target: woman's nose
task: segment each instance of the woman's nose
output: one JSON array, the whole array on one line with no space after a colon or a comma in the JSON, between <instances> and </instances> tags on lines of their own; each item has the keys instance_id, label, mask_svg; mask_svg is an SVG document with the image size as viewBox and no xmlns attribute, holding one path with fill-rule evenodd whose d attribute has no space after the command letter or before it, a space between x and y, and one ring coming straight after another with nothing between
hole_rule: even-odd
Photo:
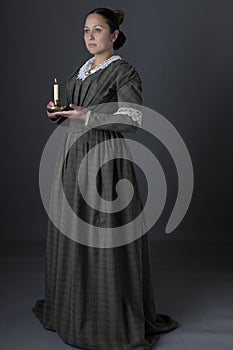
<instances>
[{"instance_id":1,"label":"woman's nose","mask_svg":"<svg viewBox=\"0 0 233 350\"><path fill-rule=\"evenodd\" d=\"M89 39L93 39L94 37L93 32L90 31L89 35Z\"/></svg>"}]
</instances>

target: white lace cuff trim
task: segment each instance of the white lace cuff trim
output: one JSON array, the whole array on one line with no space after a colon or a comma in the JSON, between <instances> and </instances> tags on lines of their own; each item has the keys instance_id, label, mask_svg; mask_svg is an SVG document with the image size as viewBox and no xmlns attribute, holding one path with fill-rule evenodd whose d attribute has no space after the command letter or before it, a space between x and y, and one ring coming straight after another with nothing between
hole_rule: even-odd
<instances>
[{"instance_id":1,"label":"white lace cuff trim","mask_svg":"<svg viewBox=\"0 0 233 350\"><path fill-rule=\"evenodd\" d=\"M112 115L123 114L127 115L132 118L133 121L136 121L141 127L142 119L142 112L137 109L133 108L121 107ZM86 114L85 126L89 125L88 124L91 112L91 110L88 110Z\"/></svg>"},{"instance_id":2,"label":"white lace cuff trim","mask_svg":"<svg viewBox=\"0 0 233 350\"><path fill-rule=\"evenodd\" d=\"M87 111L86 115L85 126L87 126L89 121L89 116L90 118L91 111L89 111L91 110Z\"/></svg>"},{"instance_id":3,"label":"white lace cuff trim","mask_svg":"<svg viewBox=\"0 0 233 350\"><path fill-rule=\"evenodd\" d=\"M141 127L142 119L142 112L137 109L133 108L124 107L120 107L114 114L114 115L119 114L123 114L127 115L132 118L133 121L136 121Z\"/></svg>"}]
</instances>

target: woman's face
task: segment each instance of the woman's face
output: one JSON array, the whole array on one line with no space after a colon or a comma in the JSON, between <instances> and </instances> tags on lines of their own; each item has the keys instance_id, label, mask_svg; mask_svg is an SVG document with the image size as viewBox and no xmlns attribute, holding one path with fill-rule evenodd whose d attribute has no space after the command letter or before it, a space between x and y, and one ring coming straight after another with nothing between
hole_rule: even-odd
<instances>
[{"instance_id":1,"label":"woman's face","mask_svg":"<svg viewBox=\"0 0 233 350\"><path fill-rule=\"evenodd\" d=\"M111 34L109 25L106 23L106 19L102 15L93 13L87 16L84 27L84 40L87 48L91 54L100 54L113 49L113 42L112 40L116 39L119 32L120 31L116 30Z\"/></svg>"}]
</instances>

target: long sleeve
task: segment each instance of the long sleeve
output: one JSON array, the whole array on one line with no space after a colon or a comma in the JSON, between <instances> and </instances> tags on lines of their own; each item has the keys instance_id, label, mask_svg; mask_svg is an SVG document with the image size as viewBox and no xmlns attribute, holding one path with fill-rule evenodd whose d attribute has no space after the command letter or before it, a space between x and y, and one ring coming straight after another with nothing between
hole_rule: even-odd
<instances>
[{"instance_id":1,"label":"long sleeve","mask_svg":"<svg viewBox=\"0 0 233 350\"><path fill-rule=\"evenodd\" d=\"M140 109L140 105L142 104L142 85L141 80L139 75L135 69L132 69L127 72L123 72L123 77L117 80L115 86L117 95L118 107L117 111L113 113L103 113L90 110L87 113L87 119L85 125L88 127L94 127L98 129L112 130L116 131L125 132L136 132L138 127L141 126L142 118L142 113ZM100 126L97 125L102 122L108 123Z\"/></svg>"},{"instance_id":2,"label":"long sleeve","mask_svg":"<svg viewBox=\"0 0 233 350\"><path fill-rule=\"evenodd\" d=\"M135 68L124 60L121 60L119 65L116 66L114 70L109 70L109 76L103 75L104 79L98 79L98 85L95 83L97 79L89 80L86 85L84 81L77 89L77 94L75 95L75 89L77 70L71 77L67 86L66 93L67 104L72 103L85 106L86 110L86 120L82 124L84 128L89 129L94 128L106 130L110 130L124 132L136 132L142 121L142 114L141 110L142 100L142 83L139 74ZM50 119L52 123L68 125L70 118L62 116L51 118ZM72 125L75 124L75 120L72 120ZM68 122L64 122L65 118ZM77 126L83 128L79 125Z\"/></svg>"}]
</instances>

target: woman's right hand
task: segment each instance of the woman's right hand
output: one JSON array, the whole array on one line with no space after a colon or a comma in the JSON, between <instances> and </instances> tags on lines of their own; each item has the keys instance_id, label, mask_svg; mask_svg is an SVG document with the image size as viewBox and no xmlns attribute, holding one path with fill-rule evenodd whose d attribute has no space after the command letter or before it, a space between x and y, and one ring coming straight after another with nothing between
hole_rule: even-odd
<instances>
[{"instance_id":1,"label":"woman's right hand","mask_svg":"<svg viewBox=\"0 0 233 350\"><path fill-rule=\"evenodd\" d=\"M51 101L47 104L46 108L53 107L54 106L54 102L52 101ZM51 113L46 110L47 114L47 116L51 118L52 116L53 118L53 113Z\"/></svg>"},{"instance_id":2,"label":"woman's right hand","mask_svg":"<svg viewBox=\"0 0 233 350\"><path fill-rule=\"evenodd\" d=\"M53 107L55 105L53 101L51 101L47 104L46 108ZM51 113L46 110L48 118L49 117L50 118L54 118L54 116L55 118L54 113ZM57 115L56 116L57 118Z\"/></svg>"}]
</instances>

